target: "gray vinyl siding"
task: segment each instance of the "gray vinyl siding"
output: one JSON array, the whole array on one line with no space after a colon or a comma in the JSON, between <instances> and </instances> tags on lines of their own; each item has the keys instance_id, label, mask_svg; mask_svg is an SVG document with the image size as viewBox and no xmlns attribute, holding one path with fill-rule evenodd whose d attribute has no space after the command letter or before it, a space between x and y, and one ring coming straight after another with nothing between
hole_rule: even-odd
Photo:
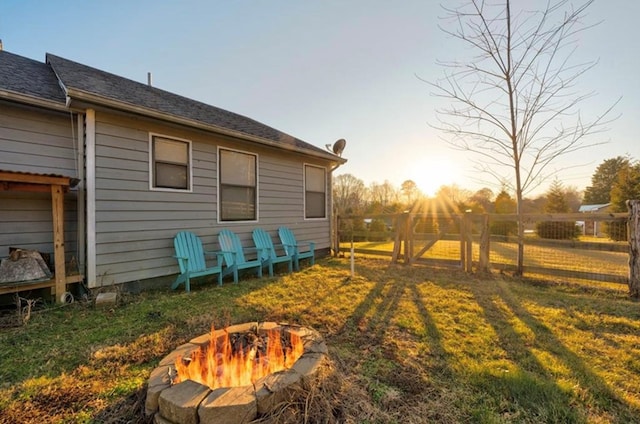
<instances>
[{"instance_id":1,"label":"gray vinyl siding","mask_svg":"<svg viewBox=\"0 0 640 424\"><path fill-rule=\"evenodd\" d=\"M21 106L0 102L0 170L52 174L77 177L75 160L76 154L74 138L75 120L68 114ZM51 195L44 193L0 192L0 257L8 256L9 247L34 249L47 253L53 253L53 237ZM77 216L76 191L65 194L64 210L65 216L65 249L67 260L77 255Z\"/></svg>"},{"instance_id":2,"label":"gray vinyl siding","mask_svg":"<svg viewBox=\"0 0 640 424\"><path fill-rule=\"evenodd\" d=\"M268 148L199 131L142 118L135 118L97 111L96 119L96 286L108 285L171 275L179 271L173 255L173 238L178 231L187 230L192 231L201 237L206 250L218 250L217 235L221 228L228 228L238 233L245 246L252 246L251 231L259 226L268 231L277 244L277 228L282 225L290 226L300 240L314 240L319 250L330 246L330 220L304 220L303 200L304 196L303 183L304 163L309 160L301 155ZM258 154L258 222L218 222L217 209L217 146ZM192 192L158 191L149 189L149 133L192 141Z\"/></svg>"},{"instance_id":3,"label":"gray vinyl siding","mask_svg":"<svg viewBox=\"0 0 640 424\"><path fill-rule=\"evenodd\" d=\"M76 123L68 113L53 112L41 109L14 106L0 101L0 170L53 174L77 177L73 133L76 129Z\"/></svg>"}]
</instances>

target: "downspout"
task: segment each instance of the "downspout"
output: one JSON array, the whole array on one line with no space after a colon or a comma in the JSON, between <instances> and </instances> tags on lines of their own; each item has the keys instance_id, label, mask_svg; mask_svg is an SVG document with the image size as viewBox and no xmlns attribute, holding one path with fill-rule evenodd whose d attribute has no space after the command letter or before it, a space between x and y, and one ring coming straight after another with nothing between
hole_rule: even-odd
<instances>
[{"instance_id":1,"label":"downspout","mask_svg":"<svg viewBox=\"0 0 640 424\"><path fill-rule=\"evenodd\" d=\"M85 263L86 265L86 242L85 238L86 230L86 222L85 209L86 201L85 188L86 190L85 177L84 148L85 141L84 116L82 113L77 113L77 137L78 141L76 162L77 164L77 176L79 180L77 188L77 256L78 266L80 273L86 276Z\"/></svg>"},{"instance_id":2,"label":"downspout","mask_svg":"<svg viewBox=\"0 0 640 424\"><path fill-rule=\"evenodd\" d=\"M85 149L86 157L86 247L87 250L86 261L87 274L86 278L89 288L97 287L96 274L96 186L96 171L95 167L96 143L96 134L95 109L86 109L86 145Z\"/></svg>"}]
</instances>

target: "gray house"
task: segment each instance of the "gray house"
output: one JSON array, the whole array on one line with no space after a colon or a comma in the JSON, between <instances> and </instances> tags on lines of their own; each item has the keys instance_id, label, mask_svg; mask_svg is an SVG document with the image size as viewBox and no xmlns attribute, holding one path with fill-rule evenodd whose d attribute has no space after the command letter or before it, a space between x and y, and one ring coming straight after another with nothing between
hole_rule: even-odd
<instances>
[{"instance_id":1,"label":"gray house","mask_svg":"<svg viewBox=\"0 0 640 424\"><path fill-rule=\"evenodd\" d=\"M0 257L7 256L10 246L49 252L63 246L68 273L81 275L90 288L170 277L178 272L171 241L178 231L189 230L199 235L208 249L216 250L219 229L228 228L238 233L246 246L252 245L250 234L255 227L262 227L275 237L277 226L288 225L302 240L315 240L317 250L328 252L331 242L331 174L345 159L249 118L56 56L47 53L45 64L4 51L0 51L0 173L8 180L16 176L29 179L67 178L64 197L64 242L54 240L51 197L46 190L12 190L6 181L0 181Z\"/></svg>"}]
</instances>

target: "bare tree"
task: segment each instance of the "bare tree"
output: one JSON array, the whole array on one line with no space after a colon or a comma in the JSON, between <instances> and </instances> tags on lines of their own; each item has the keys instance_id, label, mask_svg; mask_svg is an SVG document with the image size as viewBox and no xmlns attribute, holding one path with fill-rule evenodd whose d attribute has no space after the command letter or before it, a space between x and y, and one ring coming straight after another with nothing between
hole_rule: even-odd
<instances>
[{"instance_id":1,"label":"bare tree","mask_svg":"<svg viewBox=\"0 0 640 424\"><path fill-rule=\"evenodd\" d=\"M370 200L373 205L378 205L383 211L393 206L399 202L399 192L387 179L381 184L374 182L369 185L369 190Z\"/></svg>"},{"instance_id":2,"label":"bare tree","mask_svg":"<svg viewBox=\"0 0 640 424\"><path fill-rule=\"evenodd\" d=\"M468 0L463 7L455 9L444 8L451 26L442 29L445 33L462 42L476 55L468 61L440 62L445 69L443 79L428 83L434 88L434 95L448 101L449 105L437 110L438 122L434 127L444 132L448 143L460 150L471 152L478 170L496 179L498 183L509 187L516 195L518 222L518 254L516 274L522 275L523 267L524 229L522 223L522 196L552 175L550 166L558 157L601 143L595 142L587 143L585 137L605 130L609 115L615 103L593 119L582 120L579 105L595 93L577 93L576 83L580 76L595 66L597 62L573 63L573 56L577 42L577 35L589 27L582 22L586 9L592 4L590 0L575 8L566 0L548 1L544 10L531 11L522 9L514 10L511 0L496 1Z\"/></svg>"},{"instance_id":3,"label":"bare tree","mask_svg":"<svg viewBox=\"0 0 640 424\"><path fill-rule=\"evenodd\" d=\"M416 184L413 180L405 180L401 185L401 191L407 199L407 204L411 206L416 199L420 196L419 190Z\"/></svg>"},{"instance_id":4,"label":"bare tree","mask_svg":"<svg viewBox=\"0 0 640 424\"><path fill-rule=\"evenodd\" d=\"M364 182L351 174L342 174L335 177L333 184L333 194L334 206L339 215L363 213L362 212L365 206L366 190Z\"/></svg>"}]
</instances>

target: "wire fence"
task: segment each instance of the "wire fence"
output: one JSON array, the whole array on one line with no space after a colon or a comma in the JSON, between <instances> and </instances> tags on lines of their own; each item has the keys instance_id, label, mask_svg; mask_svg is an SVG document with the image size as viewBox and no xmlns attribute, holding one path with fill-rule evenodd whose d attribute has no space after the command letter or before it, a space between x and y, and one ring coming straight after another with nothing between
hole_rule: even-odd
<instances>
[{"instance_id":1,"label":"wire fence","mask_svg":"<svg viewBox=\"0 0 640 424\"><path fill-rule=\"evenodd\" d=\"M517 215L497 214L405 214L338 217L335 251L343 253L352 252L359 254L391 257L392 262L420 263L459 268L469 271L488 270L503 272L516 271L518 254ZM590 214L579 213L575 214L531 214L524 217L523 268L525 275L542 275L619 283L627 283L629 276L629 247L627 231L628 213L611 213Z\"/></svg>"}]
</instances>

